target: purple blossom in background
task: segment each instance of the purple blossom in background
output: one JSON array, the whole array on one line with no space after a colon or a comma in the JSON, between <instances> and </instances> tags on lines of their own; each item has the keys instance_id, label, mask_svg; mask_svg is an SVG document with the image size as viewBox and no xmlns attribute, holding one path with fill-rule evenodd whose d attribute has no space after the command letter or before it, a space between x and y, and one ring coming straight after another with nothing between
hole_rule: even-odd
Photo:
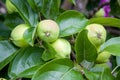
<instances>
[{"instance_id":1,"label":"purple blossom in background","mask_svg":"<svg viewBox=\"0 0 120 80\"><path fill-rule=\"evenodd\" d=\"M108 17L109 17L110 7L110 5L106 5L108 6L104 6L103 8L105 12L105 15L103 16ZM105 3L106 2L110 2L110 0L100 0L100 5Z\"/></svg>"},{"instance_id":2,"label":"purple blossom in background","mask_svg":"<svg viewBox=\"0 0 120 80\"><path fill-rule=\"evenodd\" d=\"M105 13L105 17L108 17L109 15L110 10L110 6L105 6L104 9Z\"/></svg>"}]
</instances>

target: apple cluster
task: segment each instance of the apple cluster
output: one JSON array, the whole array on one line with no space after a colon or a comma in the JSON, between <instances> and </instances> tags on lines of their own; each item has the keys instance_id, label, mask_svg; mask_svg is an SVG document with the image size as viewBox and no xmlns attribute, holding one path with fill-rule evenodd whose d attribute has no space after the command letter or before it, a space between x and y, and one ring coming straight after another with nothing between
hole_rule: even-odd
<instances>
[{"instance_id":1,"label":"apple cluster","mask_svg":"<svg viewBox=\"0 0 120 80\"><path fill-rule=\"evenodd\" d=\"M51 46L52 47L53 47L57 54L56 53L56 57L61 58L59 57L63 58L71 56L70 55L71 50L71 46L69 42L65 39L59 38L59 34L60 30L58 25L55 21L51 20L43 20L39 22L36 30L36 34L39 38L41 40L50 44ZM30 27L26 24L21 24L17 26L12 30L11 35L11 39L14 44L19 47L25 47L29 45L28 42L26 42L24 38L24 34Z\"/></svg>"},{"instance_id":2,"label":"apple cluster","mask_svg":"<svg viewBox=\"0 0 120 80\"><path fill-rule=\"evenodd\" d=\"M60 38L59 39L59 34L60 30L58 25L55 21L51 20L41 20L43 21L39 22L37 29L37 34L40 39L51 44L51 45L57 53L56 57L58 57L59 59L59 57L63 58L71 56L70 55L71 49L71 45L70 44L67 40Z\"/></svg>"},{"instance_id":3,"label":"apple cluster","mask_svg":"<svg viewBox=\"0 0 120 80\"><path fill-rule=\"evenodd\" d=\"M44 20L40 21L37 27L36 34L39 38L41 40L48 43L53 47L57 54L56 53L56 57L58 57L59 59L59 57L63 58L71 56L70 55L71 50L71 46L70 44L67 40L60 38L59 39L59 34L60 30L58 25L55 21L51 20ZM93 45L97 48L98 52L99 52L100 46L105 42L106 38L106 31L104 27L102 25L98 24L89 24L86 28L88 31L88 38ZM21 24L17 26L16 26L11 33L11 39L14 44L19 47L25 47L29 45L28 42L25 41L24 36L25 31L29 29L30 27L29 25L25 24ZM109 52L104 51L99 53L97 59L96 61L99 63L107 62L109 60L110 54ZM9 1L11 0L6 0L6 7L9 14L10 12L10 14L14 12L17 12L17 10L15 6ZM96 13L96 16L101 16L101 14L104 14L104 10L102 8L100 11Z\"/></svg>"}]
</instances>

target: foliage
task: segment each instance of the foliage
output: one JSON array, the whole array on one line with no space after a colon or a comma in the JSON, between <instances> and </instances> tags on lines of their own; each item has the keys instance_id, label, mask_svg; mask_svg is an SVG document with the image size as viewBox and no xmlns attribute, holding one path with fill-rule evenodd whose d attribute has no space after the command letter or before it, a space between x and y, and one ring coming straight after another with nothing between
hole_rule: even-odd
<instances>
[{"instance_id":1,"label":"foliage","mask_svg":"<svg viewBox=\"0 0 120 80\"><path fill-rule=\"evenodd\" d=\"M87 17L88 15L76 10L65 10L61 9L61 6L62 0L11 0L11 3L17 8L18 12L13 13L9 14L8 13L4 14L0 14L0 78L4 78L14 80L20 78L24 80L27 80L27 78L31 80L119 80L120 70L119 68L120 64L120 38L119 36L113 37L107 40L101 45L99 50L91 43L87 36L88 32L85 28L88 25L94 23L100 24L104 26L117 28L118 30L120 27L120 9L119 11L120 5L120 0L111 0L110 3L111 10L110 15L112 15L112 17L91 17L93 18ZM39 22L46 19L50 19L55 21L59 25L60 31L59 38L63 38L67 40L71 43L71 58L56 58L55 55L57 54L53 47L52 48L51 43L49 43L45 42L39 39L37 34L36 33L37 27ZM20 48L14 45L10 37L11 31L18 25L23 23L29 25L29 29L25 31L24 36L25 41L29 44L31 44L29 46ZM113 65L111 61L112 59L110 58L108 63L102 63L98 64L96 61L98 54L99 54L104 51L106 51L110 53L112 57L116 57L113 60L117 63ZM97 5L90 7L92 3L86 5L89 12L90 11ZM72 4L76 5L77 4L75 0L69 0ZM96 1L97 4L100 1Z\"/></svg>"}]
</instances>

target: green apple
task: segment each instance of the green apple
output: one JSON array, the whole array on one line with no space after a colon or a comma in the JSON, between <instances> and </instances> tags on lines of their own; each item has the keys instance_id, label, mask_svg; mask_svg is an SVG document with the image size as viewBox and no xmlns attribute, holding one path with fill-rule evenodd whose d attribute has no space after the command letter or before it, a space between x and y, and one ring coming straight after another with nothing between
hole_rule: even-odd
<instances>
[{"instance_id":1,"label":"green apple","mask_svg":"<svg viewBox=\"0 0 120 80\"><path fill-rule=\"evenodd\" d=\"M86 28L88 31L88 38L91 42L94 46L95 44L95 46L98 50L100 46L105 42L106 38L106 31L104 27L102 25L98 24L89 24Z\"/></svg>"},{"instance_id":2,"label":"green apple","mask_svg":"<svg viewBox=\"0 0 120 80\"><path fill-rule=\"evenodd\" d=\"M24 33L29 27L29 26L25 24L21 24L17 26L12 30L11 35L11 39L16 46L20 47L24 47L28 45L29 45L24 39L23 37Z\"/></svg>"},{"instance_id":3,"label":"green apple","mask_svg":"<svg viewBox=\"0 0 120 80\"><path fill-rule=\"evenodd\" d=\"M71 50L71 46L69 42L67 40L63 39L57 39L56 41L51 44L51 45L55 50L57 52L56 57L59 58L65 58L70 57Z\"/></svg>"},{"instance_id":4,"label":"green apple","mask_svg":"<svg viewBox=\"0 0 120 80\"><path fill-rule=\"evenodd\" d=\"M95 13L95 17L104 17L105 13L104 9L102 7L100 10Z\"/></svg>"},{"instance_id":5,"label":"green apple","mask_svg":"<svg viewBox=\"0 0 120 80\"><path fill-rule=\"evenodd\" d=\"M100 55L99 53L97 58L96 61L98 63L104 63L108 62L111 55L109 52L105 51L101 52Z\"/></svg>"},{"instance_id":6,"label":"green apple","mask_svg":"<svg viewBox=\"0 0 120 80\"><path fill-rule=\"evenodd\" d=\"M0 78L0 80L6 80L8 79L2 78Z\"/></svg>"},{"instance_id":7,"label":"green apple","mask_svg":"<svg viewBox=\"0 0 120 80\"><path fill-rule=\"evenodd\" d=\"M6 8L8 12L9 14L10 12L10 14L14 12L18 12L16 8L11 2L10 0L6 0Z\"/></svg>"},{"instance_id":8,"label":"green apple","mask_svg":"<svg viewBox=\"0 0 120 80\"><path fill-rule=\"evenodd\" d=\"M37 34L40 39L46 42L53 42L58 38L59 34L59 27L57 23L55 21L51 20L43 20L39 22L37 29Z\"/></svg>"}]
</instances>

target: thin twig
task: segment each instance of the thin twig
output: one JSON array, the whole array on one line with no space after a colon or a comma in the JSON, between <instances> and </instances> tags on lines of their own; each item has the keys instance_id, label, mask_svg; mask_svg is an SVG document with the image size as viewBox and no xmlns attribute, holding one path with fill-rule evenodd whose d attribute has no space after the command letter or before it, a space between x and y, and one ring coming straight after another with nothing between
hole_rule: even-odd
<instances>
[{"instance_id":1,"label":"thin twig","mask_svg":"<svg viewBox=\"0 0 120 80\"><path fill-rule=\"evenodd\" d=\"M22 78L18 78L20 79L16 79L18 80L22 80Z\"/></svg>"},{"instance_id":2,"label":"thin twig","mask_svg":"<svg viewBox=\"0 0 120 80\"><path fill-rule=\"evenodd\" d=\"M106 30L111 34L118 36L120 36L120 29L111 27L106 27Z\"/></svg>"},{"instance_id":3,"label":"thin twig","mask_svg":"<svg viewBox=\"0 0 120 80\"><path fill-rule=\"evenodd\" d=\"M61 5L62 9L68 10L71 9L72 5L68 0L64 0L63 4Z\"/></svg>"}]
</instances>

